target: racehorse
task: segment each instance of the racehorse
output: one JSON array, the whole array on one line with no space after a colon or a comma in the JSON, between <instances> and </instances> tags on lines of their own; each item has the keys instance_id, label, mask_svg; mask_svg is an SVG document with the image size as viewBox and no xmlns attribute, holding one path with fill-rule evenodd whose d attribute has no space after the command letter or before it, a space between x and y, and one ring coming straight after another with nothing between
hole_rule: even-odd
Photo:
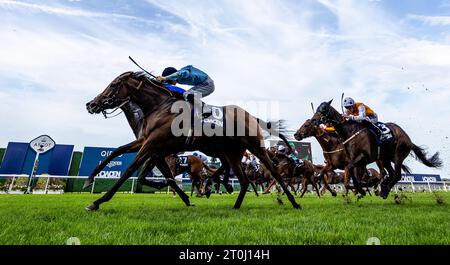
<instances>
[{"instance_id":1,"label":"racehorse","mask_svg":"<svg viewBox=\"0 0 450 265\"><path fill-rule=\"evenodd\" d=\"M330 188L328 184L338 184L336 183L329 183L329 180L333 180L332 175L327 173L337 169L339 169L347 171L346 168L350 161L350 159L347 155L343 142L339 137L336 132L327 132L312 122L311 119L307 119L301 126L294 135L295 139L299 141L309 137L314 137L319 143L322 148L324 159L327 162L319 174L319 179L323 180L324 184L322 190L327 189L331 192L333 196L337 195L335 191ZM349 182L348 174L343 174L343 183L347 191L351 188ZM381 161L377 159L376 163L380 170L382 179L384 177L384 168ZM404 170L408 170L406 166L403 166Z\"/></svg>"},{"instance_id":2,"label":"racehorse","mask_svg":"<svg viewBox=\"0 0 450 265\"><path fill-rule=\"evenodd\" d=\"M378 187L383 180L383 176L375 169L373 168L369 168L365 173L361 179L361 185L362 187L366 187L366 191L371 195L369 188L371 187L374 189L375 195L379 195Z\"/></svg>"},{"instance_id":3,"label":"racehorse","mask_svg":"<svg viewBox=\"0 0 450 265\"><path fill-rule=\"evenodd\" d=\"M394 123L385 123L393 134L394 140L390 142L382 144L382 146L377 143L376 135L360 122L348 121L335 109L331 106L332 100L319 105L311 120L316 123L332 124L343 141L344 147L349 159L348 168L348 172L354 183L355 187L363 197L365 192L356 177L361 168L365 168L366 165L380 159L389 173L389 177L384 179L381 185L380 197L386 199L391 189L401 178L401 173L403 162L412 151L415 155L416 159L428 167L439 168L443 165L438 152L429 158L423 148L419 147L412 142L410 138L402 128ZM391 162L395 163L393 169Z\"/></svg>"},{"instance_id":4,"label":"racehorse","mask_svg":"<svg viewBox=\"0 0 450 265\"><path fill-rule=\"evenodd\" d=\"M196 188L199 194L202 194L203 181L216 171L207 165L199 158L193 155L183 156L180 157L174 154L173 154L166 157L166 161L170 168L173 175L178 175L187 172L191 180L191 198L193 194L194 188Z\"/></svg>"},{"instance_id":5,"label":"racehorse","mask_svg":"<svg viewBox=\"0 0 450 265\"><path fill-rule=\"evenodd\" d=\"M300 182L302 185L302 193L300 197L303 197L307 190L308 184L311 184L317 193L318 196L320 197L318 185L317 186L318 179L316 173L316 168L314 164L307 160L302 160L302 165L298 168L294 161L284 154L279 153L273 146L268 152L272 160L276 163L278 171L282 177L286 179L286 182L296 194L300 186ZM267 192L275 183L273 180L266 189ZM297 184L297 189L295 188L295 184Z\"/></svg>"},{"instance_id":6,"label":"racehorse","mask_svg":"<svg viewBox=\"0 0 450 265\"><path fill-rule=\"evenodd\" d=\"M246 164L243 164L243 166L245 173L249 179L250 183L251 183L254 190L256 190L258 185L260 185L264 191L264 183L268 184L273 178L270 173L265 167L264 165L260 165L256 168L250 163Z\"/></svg>"},{"instance_id":7,"label":"racehorse","mask_svg":"<svg viewBox=\"0 0 450 265\"><path fill-rule=\"evenodd\" d=\"M243 154L246 149L253 153L267 168L284 189L287 196L294 208L301 208L292 195L284 186L284 181L275 169L263 145L263 131L273 134L278 134L278 128L271 123L264 122L256 118L241 108L232 105L223 107L224 116L228 124L233 124L232 137L228 133L224 136L215 135L209 136L204 135L189 137L184 133L175 135L172 127L180 116L176 109L190 111L192 104L185 102L181 95L177 95L166 88L163 84L149 78L144 73L125 72L113 80L102 93L101 93L85 105L89 113L100 113L105 110L117 108L128 101L135 102L146 114L142 135L136 140L115 150L109 157L116 156L128 152L137 152L135 159L115 184L107 193L87 207L88 210L98 210L100 204L110 200L118 189L140 166L145 165L137 180L144 185L155 185L144 177L155 164L161 162L167 155L189 150L199 150L211 156L218 157L221 161L225 161L231 167L238 178L241 186L240 192L234 206L235 210L241 207L249 182L242 169L241 162ZM181 191L181 196L186 205L191 205L186 194ZM85 184L90 185L96 174L91 174ZM167 182L173 187L179 188L170 177ZM163 175L170 174L167 170L161 168ZM287 143L287 139L279 133L280 138ZM242 129L244 133L243 136L237 135Z\"/></svg>"}]
</instances>

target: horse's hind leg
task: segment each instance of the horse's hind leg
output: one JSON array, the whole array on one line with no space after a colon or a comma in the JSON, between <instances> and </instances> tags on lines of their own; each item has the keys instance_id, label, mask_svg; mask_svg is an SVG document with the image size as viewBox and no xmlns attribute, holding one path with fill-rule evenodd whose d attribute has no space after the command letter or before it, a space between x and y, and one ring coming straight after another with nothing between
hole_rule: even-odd
<instances>
[{"instance_id":1,"label":"horse's hind leg","mask_svg":"<svg viewBox=\"0 0 450 265\"><path fill-rule=\"evenodd\" d=\"M384 199L386 199L387 198L390 191L389 184L392 180L394 177L395 173L390 161L383 161L383 163L385 167L388 172L388 177L383 180L380 185L381 187L380 192L380 196Z\"/></svg>"},{"instance_id":2,"label":"horse's hind leg","mask_svg":"<svg viewBox=\"0 0 450 265\"><path fill-rule=\"evenodd\" d=\"M258 197L259 196L256 185L255 184L253 181L250 181L250 184L252 187L256 196Z\"/></svg>"},{"instance_id":3,"label":"horse's hind leg","mask_svg":"<svg viewBox=\"0 0 450 265\"><path fill-rule=\"evenodd\" d=\"M264 166L268 169L271 174L281 186L294 208L298 209L302 208L301 207L295 200L294 196L289 191L286 186L283 179L276 169L275 169L273 164L267 153L266 149L264 148L252 148L252 150L248 150L252 153L257 157Z\"/></svg>"},{"instance_id":4,"label":"horse's hind leg","mask_svg":"<svg viewBox=\"0 0 450 265\"><path fill-rule=\"evenodd\" d=\"M173 188L187 206L192 206L194 205L190 203L189 197L176 183L169 167L164 159L165 158L161 158L158 163L158 167L161 172L166 179L167 182L170 187Z\"/></svg>"},{"instance_id":5,"label":"horse's hind leg","mask_svg":"<svg viewBox=\"0 0 450 265\"><path fill-rule=\"evenodd\" d=\"M308 185L308 181L304 176L302 183L302 195L301 193L300 198L304 198L303 197L307 190Z\"/></svg>"},{"instance_id":6,"label":"horse's hind leg","mask_svg":"<svg viewBox=\"0 0 450 265\"><path fill-rule=\"evenodd\" d=\"M237 177L240 183L240 191L237 199L233 208L235 209L239 209L240 208L247 191L249 186L249 181L242 169L241 162L240 163L241 158L228 158L229 165L230 165Z\"/></svg>"}]
</instances>

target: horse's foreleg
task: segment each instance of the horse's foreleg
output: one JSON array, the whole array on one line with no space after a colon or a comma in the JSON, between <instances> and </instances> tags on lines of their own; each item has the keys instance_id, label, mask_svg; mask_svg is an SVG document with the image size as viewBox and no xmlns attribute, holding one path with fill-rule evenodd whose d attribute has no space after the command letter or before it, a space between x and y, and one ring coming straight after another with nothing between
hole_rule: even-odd
<instances>
[{"instance_id":1,"label":"horse's foreleg","mask_svg":"<svg viewBox=\"0 0 450 265\"><path fill-rule=\"evenodd\" d=\"M363 196L367 195L366 194L366 193L362 187L358 178L358 170L359 168L363 168L361 164L362 164L362 160L364 159L364 155L362 154L359 155L349 163L348 167L348 171L352 180L353 180L354 186L359 193Z\"/></svg>"},{"instance_id":2,"label":"horse's foreleg","mask_svg":"<svg viewBox=\"0 0 450 265\"><path fill-rule=\"evenodd\" d=\"M109 201L123 184L138 168L140 166L144 163L147 158L146 154L144 153L139 152L135 159L134 160L124 173L108 192L107 192L100 198L95 201L89 206L86 207L86 210L92 211L100 209L99 208L100 204Z\"/></svg>"},{"instance_id":3,"label":"horse's foreleg","mask_svg":"<svg viewBox=\"0 0 450 265\"><path fill-rule=\"evenodd\" d=\"M249 181L251 186L252 186L253 189L256 196L258 197L259 196L256 185L255 184L253 181Z\"/></svg>"},{"instance_id":4,"label":"horse's foreleg","mask_svg":"<svg viewBox=\"0 0 450 265\"><path fill-rule=\"evenodd\" d=\"M138 139L128 144L122 146L116 149L104 160L98 165L96 167L90 175L85 181L84 184L83 189L85 189L92 185L94 179L96 175L100 173L103 168L113 159L123 154L130 152L134 152L138 150L142 145L142 139Z\"/></svg>"}]
</instances>

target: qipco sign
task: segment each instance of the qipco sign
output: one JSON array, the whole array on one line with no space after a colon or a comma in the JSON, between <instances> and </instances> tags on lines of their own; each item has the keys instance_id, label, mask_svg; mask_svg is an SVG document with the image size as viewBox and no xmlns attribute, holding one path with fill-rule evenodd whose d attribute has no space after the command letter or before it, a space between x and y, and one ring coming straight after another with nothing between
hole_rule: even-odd
<instances>
[{"instance_id":1,"label":"qipco sign","mask_svg":"<svg viewBox=\"0 0 450 265\"><path fill-rule=\"evenodd\" d=\"M30 146L35 152L39 154L43 154L49 151L55 147L55 142L50 136L46 135L41 135L30 142Z\"/></svg>"}]
</instances>

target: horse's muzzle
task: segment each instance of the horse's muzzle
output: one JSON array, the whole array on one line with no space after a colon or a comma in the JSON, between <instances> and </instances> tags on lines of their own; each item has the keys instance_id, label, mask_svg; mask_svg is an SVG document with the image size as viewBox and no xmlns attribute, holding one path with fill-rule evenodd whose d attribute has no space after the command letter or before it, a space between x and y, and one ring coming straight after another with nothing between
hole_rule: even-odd
<instances>
[{"instance_id":1,"label":"horse's muzzle","mask_svg":"<svg viewBox=\"0 0 450 265\"><path fill-rule=\"evenodd\" d=\"M302 134L298 132L297 131L294 135L294 138L299 141L303 140L304 138Z\"/></svg>"},{"instance_id":2,"label":"horse's muzzle","mask_svg":"<svg viewBox=\"0 0 450 265\"><path fill-rule=\"evenodd\" d=\"M88 102L87 104L86 102L86 107L87 111L91 114L97 114L101 112L101 108L97 103L93 102Z\"/></svg>"}]
</instances>

